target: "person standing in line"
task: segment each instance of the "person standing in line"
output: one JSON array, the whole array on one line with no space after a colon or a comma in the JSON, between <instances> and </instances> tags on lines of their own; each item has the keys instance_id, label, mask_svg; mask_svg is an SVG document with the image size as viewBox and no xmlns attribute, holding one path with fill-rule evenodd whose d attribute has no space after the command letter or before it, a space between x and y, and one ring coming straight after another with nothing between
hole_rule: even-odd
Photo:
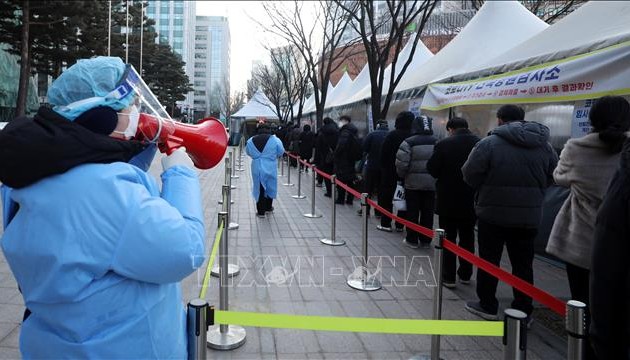
<instances>
[{"instance_id":1,"label":"person standing in line","mask_svg":"<svg viewBox=\"0 0 630 360\"><path fill-rule=\"evenodd\" d=\"M311 130L310 125L306 124L303 126L303 130L300 135L299 146L299 154L301 159L305 161L310 162L313 157L313 151L315 143L315 134ZM300 171L304 170L308 174L308 168L305 168L303 164L300 164Z\"/></svg>"},{"instance_id":2,"label":"person standing in line","mask_svg":"<svg viewBox=\"0 0 630 360\"><path fill-rule=\"evenodd\" d=\"M351 122L351 118L346 115L342 115L339 120L339 136L337 146L334 152L334 171L338 180L351 187L353 187L356 178L355 169L355 162L360 159L361 154L360 145L358 138L358 129ZM352 205L354 196L338 185L336 204L347 204Z\"/></svg>"},{"instance_id":3,"label":"person standing in line","mask_svg":"<svg viewBox=\"0 0 630 360\"><path fill-rule=\"evenodd\" d=\"M553 180L552 175L558 160L557 154L549 142L549 129L541 124L524 120L525 110L515 105L504 105L497 110L498 127L491 131L490 135L476 144L462 170L464 181L477 192L475 208L478 221L478 238L479 256L493 264L498 266L505 246L512 266L512 273L523 280L533 284L534 241L542 215L542 204L546 190ZM477 288L478 302L471 301L466 304L467 310L487 320L497 320L498 302L496 298L497 279L479 268L477 275ZM526 313L530 322L533 308L531 297L513 288L514 298L511 306Z\"/></svg>"},{"instance_id":4,"label":"person standing in line","mask_svg":"<svg viewBox=\"0 0 630 360\"><path fill-rule=\"evenodd\" d=\"M597 212L602 202L610 181L618 167L622 147L630 127L630 105L623 97L613 96L606 96L596 100L589 113L589 119L593 128L592 132L580 138L568 140L562 152L554 174L556 184L570 188L570 194L556 217L547 246L547 252L565 261L568 280L572 299L589 305L589 276ZM589 358L594 358L590 347L587 352Z\"/></svg>"},{"instance_id":5,"label":"person standing in line","mask_svg":"<svg viewBox=\"0 0 630 360\"><path fill-rule=\"evenodd\" d=\"M271 134L271 129L269 125L264 123L259 123L257 130L257 134L248 140L246 146L246 154L252 158L251 168L252 180L252 194L256 202L257 216L264 219L266 212L273 212L273 200L277 195L277 159L281 157L284 152L284 148L281 141L274 135Z\"/></svg>"},{"instance_id":6,"label":"person standing in line","mask_svg":"<svg viewBox=\"0 0 630 360\"><path fill-rule=\"evenodd\" d=\"M601 204L596 220L590 269L590 307L591 319L589 335L594 352L598 359L630 359L630 304L627 300L630 296L630 262L628 258L630 251L630 186L630 140L625 140L621 154L620 165L613 177Z\"/></svg>"},{"instance_id":7,"label":"person standing in line","mask_svg":"<svg viewBox=\"0 0 630 360\"><path fill-rule=\"evenodd\" d=\"M397 182L402 180L397 173L395 164L396 154L402 142L411 135L411 128L415 115L407 110L398 114L395 121L395 129L389 132L383 141L381 152L380 164L381 172L381 179L378 196L378 205L391 213L393 206L392 201ZM376 229L392 233L391 220L388 216L381 216L381 222ZM402 224L396 222L395 226L397 231L402 232L404 228ZM404 212L399 212L398 216L404 217Z\"/></svg>"},{"instance_id":8,"label":"person standing in line","mask_svg":"<svg viewBox=\"0 0 630 360\"><path fill-rule=\"evenodd\" d=\"M338 128L333 119L327 117L323 119L323 125L319 132L316 142L315 148L316 154L315 156L318 169L332 176L334 169L334 151L337 146L339 132ZM324 196L331 197L331 180L327 179L324 179L325 188L325 192Z\"/></svg>"},{"instance_id":9,"label":"person standing in line","mask_svg":"<svg viewBox=\"0 0 630 360\"><path fill-rule=\"evenodd\" d=\"M362 142L363 152L366 156L364 187L364 192L367 193L370 198L376 194L379 188L380 184L381 171L380 164L381 160L380 159L383 142L389 131L387 122L383 120L378 122L376 129L368 134ZM362 215L362 209L359 209L357 214Z\"/></svg>"},{"instance_id":10,"label":"person standing in line","mask_svg":"<svg viewBox=\"0 0 630 360\"><path fill-rule=\"evenodd\" d=\"M427 169L427 163L433 153L436 140L433 136L432 119L426 116L419 116L414 119L412 125L412 131L414 135L404 140L397 151L395 164L398 176L404 179L405 197L407 206L406 215L407 220L429 229L433 228L435 197L435 180L429 173ZM429 248L432 239L407 228L407 234L403 241L409 248L418 248L419 244L424 248Z\"/></svg>"},{"instance_id":11,"label":"person standing in line","mask_svg":"<svg viewBox=\"0 0 630 360\"><path fill-rule=\"evenodd\" d=\"M288 130L288 134L289 152L294 155L299 155L299 147L301 131L299 125L300 124L295 124L292 128ZM291 156L290 161L290 166L294 167L298 167L297 164L297 160Z\"/></svg>"},{"instance_id":12,"label":"person standing in line","mask_svg":"<svg viewBox=\"0 0 630 360\"><path fill-rule=\"evenodd\" d=\"M464 118L454 117L445 124L449 136L436 144L432 155L427 164L427 169L432 176L437 179L436 185L437 195L436 212L439 216L439 225L445 232L446 238L456 243L461 247L475 254L474 237L474 229L476 218L474 208L474 190L464 182L461 169L473 148L480 139L468 129L468 123ZM446 248L443 257L444 264L443 273L443 285L449 288L455 288L457 275L461 283L468 284L473 272L472 265L459 257L459 268L457 268L457 257Z\"/></svg>"}]
</instances>

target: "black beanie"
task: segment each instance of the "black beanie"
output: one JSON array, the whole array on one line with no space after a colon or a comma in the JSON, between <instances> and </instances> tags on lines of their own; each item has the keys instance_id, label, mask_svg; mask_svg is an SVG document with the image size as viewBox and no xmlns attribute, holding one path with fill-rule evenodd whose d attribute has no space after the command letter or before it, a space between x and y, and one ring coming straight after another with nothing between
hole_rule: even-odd
<instances>
[{"instance_id":1,"label":"black beanie","mask_svg":"<svg viewBox=\"0 0 630 360\"><path fill-rule=\"evenodd\" d=\"M86 128L95 133L104 135L108 135L112 133L118 124L118 115L116 110L106 106L99 106L88 110L75 119L74 122Z\"/></svg>"}]
</instances>

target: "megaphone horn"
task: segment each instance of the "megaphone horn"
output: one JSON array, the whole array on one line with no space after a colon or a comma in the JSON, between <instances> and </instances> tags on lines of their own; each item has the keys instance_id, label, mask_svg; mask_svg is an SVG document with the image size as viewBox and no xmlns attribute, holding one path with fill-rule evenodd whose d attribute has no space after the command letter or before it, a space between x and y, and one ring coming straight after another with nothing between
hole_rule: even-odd
<instances>
[{"instance_id":1,"label":"megaphone horn","mask_svg":"<svg viewBox=\"0 0 630 360\"><path fill-rule=\"evenodd\" d=\"M205 118L195 125L176 122L169 119L163 119L141 112L138 127L137 137L145 139L157 143L161 152L168 154L180 147L184 146L196 167L200 169L209 169L217 165L223 157L226 151L228 143L228 136L225 127L218 119L211 117Z\"/></svg>"}]
</instances>

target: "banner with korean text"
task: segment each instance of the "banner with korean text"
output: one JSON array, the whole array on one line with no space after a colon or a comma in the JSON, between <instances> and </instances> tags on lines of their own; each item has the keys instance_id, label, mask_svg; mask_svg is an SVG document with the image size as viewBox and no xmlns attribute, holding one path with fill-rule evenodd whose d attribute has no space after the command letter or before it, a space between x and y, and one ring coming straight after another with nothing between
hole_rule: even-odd
<instances>
[{"instance_id":1,"label":"banner with korean text","mask_svg":"<svg viewBox=\"0 0 630 360\"><path fill-rule=\"evenodd\" d=\"M421 108L431 110L439 110L455 106L487 104L526 103L537 103L571 101L591 99L607 95L621 95L630 94L630 41L588 53L579 55L498 75L457 83L439 83L428 85Z\"/></svg>"}]
</instances>

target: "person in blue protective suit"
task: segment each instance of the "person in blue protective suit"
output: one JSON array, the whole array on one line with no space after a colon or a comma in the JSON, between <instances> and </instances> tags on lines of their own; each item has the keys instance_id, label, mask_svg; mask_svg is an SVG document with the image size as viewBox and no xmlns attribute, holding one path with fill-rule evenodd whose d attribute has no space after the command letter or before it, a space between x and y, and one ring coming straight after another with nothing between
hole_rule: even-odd
<instances>
[{"instance_id":1,"label":"person in blue protective suit","mask_svg":"<svg viewBox=\"0 0 630 360\"><path fill-rule=\"evenodd\" d=\"M12 120L0 134L0 180L3 184L4 234L0 241L4 254L22 292L26 306L32 312L21 325L20 350L24 358L114 359L127 358L187 358L185 311L179 282L202 265L204 258L204 229L199 182L191 160L182 147L163 159L162 187L142 169L130 163L149 165L155 149L132 139L138 122L137 102L141 97L121 85L129 69L119 58L99 57L80 61L66 70L50 87L47 97L54 108L41 107L32 119L23 117Z\"/></svg>"},{"instance_id":2,"label":"person in blue protective suit","mask_svg":"<svg viewBox=\"0 0 630 360\"><path fill-rule=\"evenodd\" d=\"M273 200L277 194L277 158L281 157L284 152L284 148L280 139L271 134L271 129L267 124L261 123L257 125L257 134L248 140L246 146L246 154L252 158L251 168L252 180L252 194L257 203L257 217L265 217L266 212L273 212Z\"/></svg>"}]
</instances>

